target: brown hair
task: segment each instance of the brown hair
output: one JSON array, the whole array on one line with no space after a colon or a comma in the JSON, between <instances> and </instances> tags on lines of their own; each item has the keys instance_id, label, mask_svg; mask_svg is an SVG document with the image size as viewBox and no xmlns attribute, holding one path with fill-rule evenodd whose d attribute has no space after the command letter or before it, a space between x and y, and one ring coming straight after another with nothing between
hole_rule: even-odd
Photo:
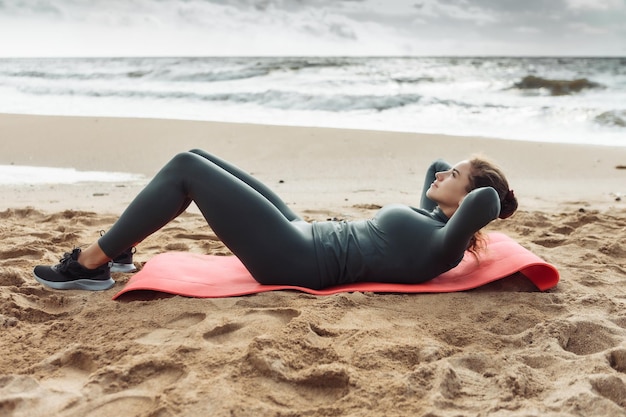
<instances>
[{"instance_id":1,"label":"brown hair","mask_svg":"<svg viewBox=\"0 0 626 417\"><path fill-rule=\"evenodd\" d=\"M475 189L485 187L491 187L495 189L498 194L500 201L501 208L498 218L505 219L511 216L518 208L518 202L512 190L510 190L508 181L502 171L496 164L481 156L473 156L470 160L470 176L469 174L470 183L467 190L469 192ZM475 254L486 245L481 232L477 231L471 239L469 245L468 250Z\"/></svg>"}]
</instances>

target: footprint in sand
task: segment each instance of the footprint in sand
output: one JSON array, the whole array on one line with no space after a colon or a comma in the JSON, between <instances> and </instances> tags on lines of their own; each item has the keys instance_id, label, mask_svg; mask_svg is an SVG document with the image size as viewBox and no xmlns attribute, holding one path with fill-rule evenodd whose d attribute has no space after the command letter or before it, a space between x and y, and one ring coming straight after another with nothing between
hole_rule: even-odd
<instances>
[{"instance_id":1,"label":"footprint in sand","mask_svg":"<svg viewBox=\"0 0 626 417\"><path fill-rule=\"evenodd\" d=\"M61 413L67 417L127 415L139 415L162 416L171 415L156 394L176 383L187 374L184 364L171 361L151 359L139 361L130 366L112 366L98 370L97 357L81 346L72 346L39 365L49 370L50 376L40 382L30 377L16 376L0 377L0 412L9 412L15 417L38 415L57 415Z\"/></svg>"},{"instance_id":2,"label":"footprint in sand","mask_svg":"<svg viewBox=\"0 0 626 417\"><path fill-rule=\"evenodd\" d=\"M54 293L43 288L31 287L19 287L8 296L8 300L4 302L3 308L7 311L15 312L15 318L21 321L32 323L42 323L68 316L75 313L83 307L79 299L75 299Z\"/></svg>"},{"instance_id":3,"label":"footprint in sand","mask_svg":"<svg viewBox=\"0 0 626 417\"><path fill-rule=\"evenodd\" d=\"M156 345L154 346L180 344L181 342L180 331L193 331L197 325L206 319L206 314L202 313L184 313L167 323L163 328L155 330L142 336L135 340L139 343L147 345Z\"/></svg>"},{"instance_id":4,"label":"footprint in sand","mask_svg":"<svg viewBox=\"0 0 626 417\"><path fill-rule=\"evenodd\" d=\"M247 358L252 370L245 371L247 380L244 390L254 392L257 398L268 398L273 407L277 404L285 406L288 411L292 413L301 406L306 409L332 404L349 393L351 381L350 374L344 365L336 363L316 364L306 368L297 370L284 364L280 357L280 353L269 350L269 352L254 352Z\"/></svg>"},{"instance_id":5,"label":"footprint in sand","mask_svg":"<svg viewBox=\"0 0 626 417\"><path fill-rule=\"evenodd\" d=\"M617 349L610 352L608 358L610 366L617 371L622 373L626 373L626 349Z\"/></svg>"},{"instance_id":6,"label":"footprint in sand","mask_svg":"<svg viewBox=\"0 0 626 417\"><path fill-rule=\"evenodd\" d=\"M152 397L139 395L127 395L120 394L112 396L107 396L97 400L95 405L91 404L77 408L70 413L66 414L70 417L81 417L85 416L94 417L107 417L119 415L134 416L144 415L157 416L156 412L160 408L156 400Z\"/></svg>"},{"instance_id":7,"label":"footprint in sand","mask_svg":"<svg viewBox=\"0 0 626 417\"><path fill-rule=\"evenodd\" d=\"M91 373L98 369L97 355L93 349L77 345L72 345L62 351L55 354L44 361L40 366L45 367L51 367L59 369L69 369L87 374Z\"/></svg>"},{"instance_id":8,"label":"footprint in sand","mask_svg":"<svg viewBox=\"0 0 626 417\"><path fill-rule=\"evenodd\" d=\"M243 346L248 345L253 338L277 328L281 329L286 325L294 318L300 315L299 311L287 308L285 309L255 309L251 310L241 319L237 321L221 324L204 333L203 338L209 342L222 345L239 346Z\"/></svg>"},{"instance_id":9,"label":"footprint in sand","mask_svg":"<svg viewBox=\"0 0 626 417\"><path fill-rule=\"evenodd\" d=\"M340 365L335 365L332 364L315 366L308 370L295 376L286 378L284 385L291 385L299 395L308 401L321 404L333 402L347 394L349 390L350 380L350 374Z\"/></svg>"},{"instance_id":10,"label":"footprint in sand","mask_svg":"<svg viewBox=\"0 0 626 417\"><path fill-rule=\"evenodd\" d=\"M347 366L340 362L333 342L342 336L341 332L329 331L302 321L289 323L300 312L290 309L254 311L247 315L255 314L255 320L247 322L246 327L237 330L232 335L244 340L247 345L245 356L247 362L240 370L246 379L245 391L258 393L258 398L267 398L272 405L281 405L291 412L296 412L301 408L308 409L332 404L349 393L352 382L351 372ZM278 327L279 331L272 332L272 320ZM284 333L285 327L289 322L288 333ZM270 329L258 328L263 324ZM325 339L325 343L319 343L320 339ZM258 313L263 313L259 318Z\"/></svg>"},{"instance_id":11,"label":"footprint in sand","mask_svg":"<svg viewBox=\"0 0 626 417\"><path fill-rule=\"evenodd\" d=\"M66 410L69 404L73 404L80 400L81 394L78 390L67 386L73 384L70 378L64 379L50 379L51 383L39 383L34 377L19 375L8 375L0 377L0 415L5 416L17 417L46 416L59 415L62 410Z\"/></svg>"},{"instance_id":12,"label":"footprint in sand","mask_svg":"<svg viewBox=\"0 0 626 417\"><path fill-rule=\"evenodd\" d=\"M56 354L40 363L37 367L42 369L48 376L40 382L41 386L53 392L58 392L70 397L81 397L83 394L83 390L89 379L89 375L96 370L98 366L97 359L97 354L90 349L79 345L73 345L63 351Z\"/></svg>"},{"instance_id":13,"label":"footprint in sand","mask_svg":"<svg viewBox=\"0 0 626 417\"><path fill-rule=\"evenodd\" d=\"M534 310L524 311L519 310L514 312L510 312L503 315L498 314L488 320L485 327L491 333L498 335L516 335L522 333L540 323L542 319L542 313ZM477 318L483 317L483 315L477 315Z\"/></svg>"},{"instance_id":14,"label":"footprint in sand","mask_svg":"<svg viewBox=\"0 0 626 417\"><path fill-rule=\"evenodd\" d=\"M12 286L21 287L26 281L22 277L23 273L20 269L11 267L4 267L0 269L0 286Z\"/></svg>"},{"instance_id":15,"label":"footprint in sand","mask_svg":"<svg viewBox=\"0 0 626 417\"><path fill-rule=\"evenodd\" d=\"M613 347L618 343L613 333L610 329L598 324L594 322L580 321L576 322L569 322L560 328L562 334L558 337L561 347L565 350L580 356L589 355L600 352Z\"/></svg>"},{"instance_id":16,"label":"footprint in sand","mask_svg":"<svg viewBox=\"0 0 626 417\"><path fill-rule=\"evenodd\" d=\"M208 332L204 333L203 338L208 341L219 344L222 344L226 342L232 337L234 337L232 334L245 327L245 325L241 323L227 323L225 324L216 326Z\"/></svg>"},{"instance_id":17,"label":"footprint in sand","mask_svg":"<svg viewBox=\"0 0 626 417\"><path fill-rule=\"evenodd\" d=\"M611 376L602 376L591 380L592 388L600 395L612 401L622 408L626 408L626 385L622 379L612 374Z\"/></svg>"},{"instance_id":18,"label":"footprint in sand","mask_svg":"<svg viewBox=\"0 0 626 417\"><path fill-rule=\"evenodd\" d=\"M0 260L19 259L24 259L38 260L42 258L44 254L43 250L38 249L28 246L20 246L22 247L17 247L6 250L0 251Z\"/></svg>"},{"instance_id":19,"label":"footprint in sand","mask_svg":"<svg viewBox=\"0 0 626 417\"><path fill-rule=\"evenodd\" d=\"M309 326L312 332L318 336L324 338L333 338L338 337L341 333L338 331L327 329L319 326L314 323L310 323Z\"/></svg>"},{"instance_id":20,"label":"footprint in sand","mask_svg":"<svg viewBox=\"0 0 626 417\"><path fill-rule=\"evenodd\" d=\"M144 393L148 394L161 391L166 387L175 383L185 376L187 372L183 363L168 360L151 358L145 359L139 358L137 362L130 366L115 366L107 367L92 374L89 380L89 385L93 387L96 392L100 391L106 394L116 393L133 389L134 393Z\"/></svg>"},{"instance_id":21,"label":"footprint in sand","mask_svg":"<svg viewBox=\"0 0 626 417\"><path fill-rule=\"evenodd\" d=\"M202 313L184 313L176 318L169 322L166 326L171 329L183 329L192 326L196 325L206 319L206 314Z\"/></svg>"},{"instance_id":22,"label":"footprint in sand","mask_svg":"<svg viewBox=\"0 0 626 417\"><path fill-rule=\"evenodd\" d=\"M253 396L261 402L267 401L268 406L275 410L283 410L289 414L299 414L299 410L309 410L313 407L330 405L349 393L351 382L350 368L338 362L338 357L333 347L333 341L344 334L340 331L329 330L297 319L301 315L301 311L291 308L274 308L252 307L251 300L245 300L247 309L245 314L232 317L223 312L224 316L212 318L215 322L203 332L203 338L211 350L218 349L225 352L236 352L240 365L231 371L238 380L236 391L243 397ZM238 305L243 305L242 300L238 300ZM316 343L323 339L326 343Z\"/></svg>"},{"instance_id":23,"label":"footprint in sand","mask_svg":"<svg viewBox=\"0 0 626 417\"><path fill-rule=\"evenodd\" d=\"M13 375L0 376L0 412L4 415L19 415L19 413L30 406L34 401L29 397L36 397L32 394L40 390L40 386L34 378L29 376Z\"/></svg>"}]
</instances>

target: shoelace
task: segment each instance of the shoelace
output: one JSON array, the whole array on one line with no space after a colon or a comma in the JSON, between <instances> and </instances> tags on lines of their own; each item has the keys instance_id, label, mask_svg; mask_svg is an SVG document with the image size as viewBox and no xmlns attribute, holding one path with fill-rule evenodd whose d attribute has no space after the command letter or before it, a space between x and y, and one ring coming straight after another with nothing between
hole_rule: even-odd
<instances>
[{"instance_id":1,"label":"shoelace","mask_svg":"<svg viewBox=\"0 0 626 417\"><path fill-rule=\"evenodd\" d=\"M71 253L66 252L60 260L57 269L61 272L66 272L69 267L70 262L73 260L72 256L76 250L75 248Z\"/></svg>"}]
</instances>

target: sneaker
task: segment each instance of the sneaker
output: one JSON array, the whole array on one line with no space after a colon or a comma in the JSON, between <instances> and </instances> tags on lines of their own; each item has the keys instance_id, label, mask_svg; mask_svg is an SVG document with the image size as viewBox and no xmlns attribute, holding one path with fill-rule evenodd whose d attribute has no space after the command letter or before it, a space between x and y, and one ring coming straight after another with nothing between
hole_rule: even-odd
<instances>
[{"instance_id":1,"label":"sneaker","mask_svg":"<svg viewBox=\"0 0 626 417\"><path fill-rule=\"evenodd\" d=\"M130 247L113 259L110 267L110 271L113 272L129 273L137 270L133 262L133 255L135 252L135 247Z\"/></svg>"},{"instance_id":2,"label":"sneaker","mask_svg":"<svg viewBox=\"0 0 626 417\"><path fill-rule=\"evenodd\" d=\"M79 264L77 260L81 250L77 247L70 253L65 253L59 264L52 266L45 266L39 265L34 268L34 277L40 283L55 289L63 290L76 289L96 291L109 289L116 283L110 276L110 268L108 263L94 269L88 269Z\"/></svg>"}]
</instances>

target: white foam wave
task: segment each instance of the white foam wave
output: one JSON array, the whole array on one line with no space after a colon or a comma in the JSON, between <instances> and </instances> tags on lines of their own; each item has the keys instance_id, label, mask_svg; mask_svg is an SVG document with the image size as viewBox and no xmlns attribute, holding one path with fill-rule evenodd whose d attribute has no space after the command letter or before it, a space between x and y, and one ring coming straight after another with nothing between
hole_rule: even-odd
<instances>
[{"instance_id":1,"label":"white foam wave","mask_svg":"<svg viewBox=\"0 0 626 417\"><path fill-rule=\"evenodd\" d=\"M0 165L0 185L53 184L71 184L83 182L126 182L137 181L143 178L141 175L129 173L115 172L89 171L81 171L71 168L63 168L41 167L13 165Z\"/></svg>"},{"instance_id":2,"label":"white foam wave","mask_svg":"<svg viewBox=\"0 0 626 417\"><path fill-rule=\"evenodd\" d=\"M36 114L166 118L291 125L336 127L485 136L513 139L626 146L624 120L626 97L625 59L535 58L292 58L165 58L91 59L0 59L0 112ZM527 74L538 74L550 80L572 80L584 77L601 84L604 88L587 89L571 95L556 96L537 90L520 90L512 87Z\"/></svg>"}]
</instances>

